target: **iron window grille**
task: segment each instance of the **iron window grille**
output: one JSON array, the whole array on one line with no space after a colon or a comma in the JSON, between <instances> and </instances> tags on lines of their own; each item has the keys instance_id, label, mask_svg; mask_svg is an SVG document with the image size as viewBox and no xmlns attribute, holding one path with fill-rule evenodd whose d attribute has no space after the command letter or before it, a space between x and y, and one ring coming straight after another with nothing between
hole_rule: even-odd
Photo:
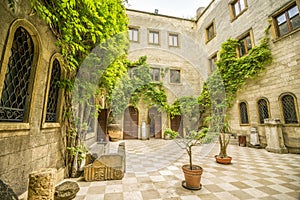
<instances>
[{"instance_id":1,"label":"iron window grille","mask_svg":"<svg viewBox=\"0 0 300 200\"><path fill-rule=\"evenodd\" d=\"M59 89L58 82L60 79L61 73L60 64L58 60L56 58L53 62L51 77L50 82L50 86L48 96L47 106L46 119L45 121L48 122L56 122L57 120L57 111L58 103Z\"/></svg>"},{"instance_id":2,"label":"iron window grille","mask_svg":"<svg viewBox=\"0 0 300 200\"><path fill-rule=\"evenodd\" d=\"M267 101L264 99L260 99L258 102L258 108L259 120L260 124L264 124L264 119L269 118L269 114L268 105Z\"/></svg>"},{"instance_id":3,"label":"iron window grille","mask_svg":"<svg viewBox=\"0 0 300 200\"><path fill-rule=\"evenodd\" d=\"M295 106L295 102L293 96L289 95L286 95L281 98L281 99L283 114L285 123L288 124L297 124L298 122L296 110Z\"/></svg>"},{"instance_id":4,"label":"iron window grille","mask_svg":"<svg viewBox=\"0 0 300 200\"><path fill-rule=\"evenodd\" d=\"M248 116L247 105L245 102L241 102L240 105L240 114L241 124L249 124Z\"/></svg>"},{"instance_id":5,"label":"iron window grille","mask_svg":"<svg viewBox=\"0 0 300 200\"><path fill-rule=\"evenodd\" d=\"M34 53L34 46L33 41L28 32L24 28L20 27L15 32L13 41L8 62L7 71L5 77L0 103L0 121L22 122L24 119L25 107L27 99L29 96L29 91L30 77L33 63Z\"/></svg>"}]
</instances>

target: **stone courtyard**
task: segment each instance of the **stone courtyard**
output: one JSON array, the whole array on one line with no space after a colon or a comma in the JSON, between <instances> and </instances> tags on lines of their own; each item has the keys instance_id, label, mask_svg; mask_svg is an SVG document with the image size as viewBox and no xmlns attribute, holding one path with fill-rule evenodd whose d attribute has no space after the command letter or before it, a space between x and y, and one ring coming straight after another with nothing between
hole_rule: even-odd
<instances>
[{"instance_id":1,"label":"stone courtyard","mask_svg":"<svg viewBox=\"0 0 300 200\"><path fill-rule=\"evenodd\" d=\"M126 148L126 172L124 178L120 180L89 182L80 179L76 179L80 186L80 191L77 193L76 200L98 200L102 199L111 200L118 200L125 199L132 200L169 199L195 200L199 199L216 200L220 199L225 200L231 200L246 199L253 200L260 199L271 200L275 199L282 200L296 200L300 198L300 160L298 154L277 154L268 152L264 149L260 149L238 146L237 141L233 138L228 148L228 154L234 158L231 165L222 165L215 162L214 157L219 151L218 143L205 146L192 147L194 156L193 160L195 164L200 164L204 169L202 176L202 189L197 191L187 190L182 187L181 183L184 179L181 167L184 163L188 163L188 157L184 150L180 148L173 140L125 140ZM119 142L114 143L110 143L110 151L114 152Z\"/></svg>"}]
</instances>

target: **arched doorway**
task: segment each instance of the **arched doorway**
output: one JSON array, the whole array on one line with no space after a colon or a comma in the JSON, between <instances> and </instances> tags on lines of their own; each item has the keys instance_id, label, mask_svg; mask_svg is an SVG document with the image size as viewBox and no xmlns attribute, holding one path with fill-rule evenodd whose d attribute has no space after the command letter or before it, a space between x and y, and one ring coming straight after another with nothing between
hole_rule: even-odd
<instances>
[{"instance_id":1,"label":"arched doorway","mask_svg":"<svg viewBox=\"0 0 300 200\"><path fill-rule=\"evenodd\" d=\"M175 115L177 116L172 116L171 119L171 129L180 133L178 134L183 137L183 132L182 119L181 115Z\"/></svg>"},{"instance_id":2,"label":"arched doorway","mask_svg":"<svg viewBox=\"0 0 300 200\"><path fill-rule=\"evenodd\" d=\"M123 139L138 139L138 110L133 107L134 106L130 106L126 108L124 115L123 133Z\"/></svg>"},{"instance_id":3,"label":"arched doorway","mask_svg":"<svg viewBox=\"0 0 300 200\"><path fill-rule=\"evenodd\" d=\"M151 107L153 108L149 109L148 116L150 131L150 137L158 138L162 138L162 133L161 129L162 125L161 120L161 114L156 107Z\"/></svg>"}]
</instances>

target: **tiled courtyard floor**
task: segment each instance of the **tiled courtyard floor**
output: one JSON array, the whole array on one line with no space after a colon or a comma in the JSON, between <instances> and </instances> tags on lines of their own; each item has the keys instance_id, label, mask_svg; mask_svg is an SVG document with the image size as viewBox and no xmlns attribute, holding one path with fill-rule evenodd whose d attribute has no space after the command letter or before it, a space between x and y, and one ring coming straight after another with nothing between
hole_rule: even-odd
<instances>
[{"instance_id":1,"label":"tiled courtyard floor","mask_svg":"<svg viewBox=\"0 0 300 200\"><path fill-rule=\"evenodd\" d=\"M193 147L194 156L193 161L203 167L204 171L202 175L202 189L197 191L192 191L182 188L181 183L184 178L181 168L182 164L188 163L188 157L184 150L180 148L174 141L168 140L156 140L152 139L147 141L135 140L126 140L126 159L127 165L125 177L121 180L97 182L92 182L78 181L80 188L75 200L120 200L124 199L129 200L171 199L194 200L204 199L211 200L263 199L268 200L278 199L283 200L300 200L300 154L277 154L268 152L264 149L258 149L246 147L241 147L234 144L229 145L228 150L228 154L233 157L232 165L222 165L216 163L214 157L218 152L219 146L211 144L207 146L197 147ZM112 143L110 148L114 149L118 143Z\"/></svg>"}]
</instances>

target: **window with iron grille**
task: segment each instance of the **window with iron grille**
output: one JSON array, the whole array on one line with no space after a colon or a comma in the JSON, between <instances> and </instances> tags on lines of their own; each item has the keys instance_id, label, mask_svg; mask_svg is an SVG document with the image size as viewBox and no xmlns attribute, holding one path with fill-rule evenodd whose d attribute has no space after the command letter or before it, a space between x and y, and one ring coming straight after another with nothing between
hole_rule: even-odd
<instances>
[{"instance_id":1,"label":"window with iron grille","mask_svg":"<svg viewBox=\"0 0 300 200\"><path fill-rule=\"evenodd\" d=\"M27 31L23 28L19 27L14 34L14 38L10 52L10 56L8 62L0 103L0 121L22 122L24 119L26 103L28 100L30 92L29 90L30 80L34 56L34 46L33 41L31 37Z\"/></svg>"},{"instance_id":2,"label":"window with iron grille","mask_svg":"<svg viewBox=\"0 0 300 200\"><path fill-rule=\"evenodd\" d=\"M51 75L49 91L48 96L47 106L46 119L45 121L48 122L56 122L57 120L57 109L58 103L59 87L57 83L60 79L61 73L60 64L58 60L56 58L53 62L52 70Z\"/></svg>"},{"instance_id":3,"label":"window with iron grille","mask_svg":"<svg viewBox=\"0 0 300 200\"><path fill-rule=\"evenodd\" d=\"M295 104L295 100L293 96L289 95L284 95L281 99L282 108L284 120L285 124L297 124L298 122L296 109Z\"/></svg>"},{"instance_id":4,"label":"window with iron grille","mask_svg":"<svg viewBox=\"0 0 300 200\"><path fill-rule=\"evenodd\" d=\"M264 119L269 118L269 114L268 103L265 99L260 99L258 102L258 108L259 120L260 124L264 124Z\"/></svg>"},{"instance_id":5,"label":"window with iron grille","mask_svg":"<svg viewBox=\"0 0 300 200\"><path fill-rule=\"evenodd\" d=\"M241 102L239 106L240 108L240 116L241 124L249 124L248 116L247 105L245 102Z\"/></svg>"}]
</instances>

